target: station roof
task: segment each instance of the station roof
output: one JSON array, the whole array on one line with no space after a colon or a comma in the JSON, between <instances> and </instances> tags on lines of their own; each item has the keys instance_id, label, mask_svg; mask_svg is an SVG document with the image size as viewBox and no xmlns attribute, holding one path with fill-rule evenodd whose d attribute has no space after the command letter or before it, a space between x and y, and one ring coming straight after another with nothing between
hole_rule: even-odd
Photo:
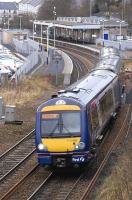
<instances>
[{"instance_id":1,"label":"station roof","mask_svg":"<svg viewBox=\"0 0 132 200\"><path fill-rule=\"evenodd\" d=\"M79 30L85 29L83 30L88 29L99 29L101 28L100 25L92 24L85 24L79 23L65 22L55 21L55 24L54 21L35 21L34 24L49 26L52 26L50 27L54 26L59 28L72 29L81 29Z\"/></svg>"},{"instance_id":2,"label":"station roof","mask_svg":"<svg viewBox=\"0 0 132 200\"><path fill-rule=\"evenodd\" d=\"M92 16L93 17L58 17L57 20L53 21L49 20L41 21L34 21L34 24L43 25L52 27L53 26L62 28L71 29L85 30L88 29L100 29L104 26L105 27L118 27L123 26L121 27L126 27L129 25L124 21L119 20L121 19L115 18L108 18Z\"/></svg>"}]
</instances>

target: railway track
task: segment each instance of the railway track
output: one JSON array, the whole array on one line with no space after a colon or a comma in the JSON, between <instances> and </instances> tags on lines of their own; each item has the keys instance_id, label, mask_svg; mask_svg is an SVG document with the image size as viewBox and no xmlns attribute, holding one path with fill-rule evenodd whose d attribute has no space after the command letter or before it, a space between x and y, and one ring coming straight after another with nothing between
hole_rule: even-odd
<instances>
[{"instance_id":1,"label":"railway track","mask_svg":"<svg viewBox=\"0 0 132 200\"><path fill-rule=\"evenodd\" d=\"M74 57L76 54L76 58L82 61L83 64L85 59L86 60L85 63L85 64L88 68L89 69L93 68L98 61L99 59L99 54L96 52L92 52L88 49L80 46L77 46L73 44L67 43L60 41L56 41L56 47L69 54L70 53L74 54ZM53 42L54 41L50 40L50 45L53 46ZM46 40L42 40L45 42L46 44Z\"/></svg>"},{"instance_id":2,"label":"railway track","mask_svg":"<svg viewBox=\"0 0 132 200\"><path fill-rule=\"evenodd\" d=\"M81 200L85 200L88 199L89 195L95 184L104 167L110 156L110 155L113 151L119 144L120 141L123 140L124 136L126 136L126 134L128 131L129 128L130 130L129 120L131 114L132 106L130 105L129 105L127 110L126 113L124 120L120 129L114 140L109 149L109 150L100 164L95 174L91 180L84 193L83 192L83 196L79 199ZM125 131L125 135L124 133Z\"/></svg>"},{"instance_id":3,"label":"railway track","mask_svg":"<svg viewBox=\"0 0 132 200\"><path fill-rule=\"evenodd\" d=\"M58 46L61 50L65 52L71 59L73 63L73 71L71 77L71 84L77 81L87 74L92 69L94 65L95 64L91 62L89 57L85 56L87 57L85 57L82 52L79 56L79 52L74 49L75 48L69 49L68 47L62 48ZM94 62L96 62L95 60L94 58ZM97 56L96 59L97 61Z\"/></svg>"},{"instance_id":4,"label":"railway track","mask_svg":"<svg viewBox=\"0 0 132 200\"><path fill-rule=\"evenodd\" d=\"M89 61L89 65L95 65L98 61L98 55L92 54L93 53L88 50L89 49L85 49L82 47L77 47L73 45L69 45L63 46L62 43L59 43L59 45L56 45L57 47L62 49L63 50L69 50L69 52L73 52L77 54L78 55L82 56L88 60Z\"/></svg>"},{"instance_id":5,"label":"railway track","mask_svg":"<svg viewBox=\"0 0 132 200\"><path fill-rule=\"evenodd\" d=\"M65 200L70 192L71 191L78 180L79 178L80 180L80 174L73 175L72 174L70 178L63 174L61 176L57 176L59 175L55 173L52 173L37 189L28 199L28 200L32 200L36 199L41 200L45 197L46 200L54 199L59 200Z\"/></svg>"},{"instance_id":6,"label":"railway track","mask_svg":"<svg viewBox=\"0 0 132 200\"><path fill-rule=\"evenodd\" d=\"M60 49L66 53L70 56L73 62L74 67L73 70L71 81L71 83L75 82L87 74L95 65L98 61L98 54L96 53L91 53L91 51L87 49L82 48L84 47L79 47L75 45L71 44L68 43L68 44L61 41L56 41L56 47ZM51 39L50 41L50 45L53 45L53 41ZM47 41L45 40L44 40L45 42ZM76 77L78 78L75 78Z\"/></svg>"},{"instance_id":7,"label":"railway track","mask_svg":"<svg viewBox=\"0 0 132 200\"><path fill-rule=\"evenodd\" d=\"M88 73L95 65L98 61L98 58L99 56L97 52L94 52L94 53L88 49L83 47L61 41L56 41L56 47L68 54L71 58L73 62L73 71L71 81L71 83L75 82ZM49 40L49 43L52 47L53 45L53 40ZM47 44L46 43L46 39L43 38L43 43ZM38 39L40 39L40 37L35 37ZM75 78L76 77L78 78Z\"/></svg>"},{"instance_id":8,"label":"railway track","mask_svg":"<svg viewBox=\"0 0 132 200\"><path fill-rule=\"evenodd\" d=\"M18 148L20 147L21 149L20 145L24 145L22 144L27 141L29 139L34 139L33 136L34 138L34 134L35 130L32 130L30 133L23 138L17 143L12 147L5 152L1 155L0 156L0 163L2 160L3 159L9 155Z\"/></svg>"},{"instance_id":9,"label":"railway track","mask_svg":"<svg viewBox=\"0 0 132 200\"><path fill-rule=\"evenodd\" d=\"M72 200L76 199L83 200L89 199L90 192L92 191L97 180L109 158L114 149L116 148L120 141L124 138L128 128L128 123L131 111L131 106L127 106L129 107L124 111L126 111L123 115L123 119L121 119L122 117L120 115L120 119L117 119L116 123L110 132L109 136L105 138L99 151L101 155L100 157L98 154L99 158L99 162L94 161L93 166L94 167L90 168L90 174L89 171L85 172L81 179L78 182L69 195L67 199L68 200ZM119 122L122 120L123 121L122 126L121 126ZM124 110L123 108L123 110L122 113Z\"/></svg>"},{"instance_id":10,"label":"railway track","mask_svg":"<svg viewBox=\"0 0 132 200\"><path fill-rule=\"evenodd\" d=\"M0 176L0 181L2 181L8 174L12 170L18 165L22 162L22 160L28 156L35 148L34 143L34 131L32 131L24 138L14 146L11 148L6 152L0 156L0 169L1 167Z\"/></svg>"},{"instance_id":11,"label":"railway track","mask_svg":"<svg viewBox=\"0 0 132 200\"><path fill-rule=\"evenodd\" d=\"M23 151L23 148L19 142L17 148L14 146L12 150L8 152L8 151L0 157L3 163L5 163L2 167L9 163L9 169L5 170L5 172L1 177L0 181L1 195L2 196L1 200L8 199L16 200L17 199L26 199L31 200L35 199L39 200L44 199L48 200L52 199L61 200L76 199L83 200L88 199L90 193L104 166L108 160L111 153L116 147L120 140L124 137L124 133L128 124L127 124L130 113L131 108L129 105L128 110L124 110L120 118L124 117L117 122L117 126L115 126L115 131L113 128L109 135L101 145L99 152L103 156L99 157L99 162L93 161L88 165L85 171L74 174L57 173L53 172L46 171L43 167L39 166L35 161L35 157L33 153L34 151L34 146L26 147L28 150L30 149L31 154L26 155L27 159L27 163L20 168L20 163L23 163L24 159L18 157L18 158L14 159L13 156ZM88 69L83 62L83 57L81 54L82 60L75 57L77 54L76 50L69 54L69 55L73 61L75 71L76 71L77 80L81 78L85 74ZM24 171L24 168L28 168L22 178L18 178L19 171ZM31 135L31 143L34 144L34 139ZM12 159L14 160L14 165L10 167ZM19 166L19 170L16 170L15 166ZM11 185L9 185L9 180L11 180ZM25 145L27 140L25 137ZM32 153L30 148L33 148ZM16 165L15 161L19 162ZM17 181L13 182L13 180L14 179ZM16 152L13 154L10 152ZM64 51L69 51L65 49ZM122 127L119 125L122 124ZM14 174L13 176L10 174Z\"/></svg>"},{"instance_id":12,"label":"railway track","mask_svg":"<svg viewBox=\"0 0 132 200\"><path fill-rule=\"evenodd\" d=\"M53 173L49 171L44 170L46 169L45 168L40 166L41 165L36 164L33 166L30 165L30 169L28 173L22 178L19 179L13 187L9 190L2 196L1 200L10 199L14 200L19 199L28 199L37 188L38 187L42 184L44 180L48 179L48 177Z\"/></svg>"},{"instance_id":13,"label":"railway track","mask_svg":"<svg viewBox=\"0 0 132 200\"><path fill-rule=\"evenodd\" d=\"M0 191L1 195L7 191L5 190L8 190L24 173L24 169L29 168L29 166L35 162L36 162L35 156L34 154L35 150L34 139L34 130L31 132L15 145L3 154L0 157L0 169L1 167L0 176ZM23 174L22 172L23 170Z\"/></svg>"},{"instance_id":14,"label":"railway track","mask_svg":"<svg viewBox=\"0 0 132 200\"><path fill-rule=\"evenodd\" d=\"M99 52L96 51L94 52L91 50L87 48L84 47L86 46L77 45L74 43L70 43L59 40L56 40L56 47L67 50L69 49L70 53L72 51L73 53L73 51L79 55L82 55L83 57L85 56L90 62L91 60L92 65L93 63L96 64L98 60L98 58ZM49 43L52 47L54 42L53 40L54 39L51 39L50 38ZM46 44L47 43L47 39L45 37L44 39L43 37L42 42ZM42 38L38 36L35 37L37 40L40 39Z\"/></svg>"},{"instance_id":15,"label":"railway track","mask_svg":"<svg viewBox=\"0 0 132 200\"><path fill-rule=\"evenodd\" d=\"M72 60L74 68L73 66L73 72L71 78L71 84L77 81L81 78L87 73L88 73L87 66L82 63L82 61L80 61L80 60L76 58L77 57L72 54L67 52L67 53L70 57Z\"/></svg>"},{"instance_id":16,"label":"railway track","mask_svg":"<svg viewBox=\"0 0 132 200\"><path fill-rule=\"evenodd\" d=\"M110 133L104 140L106 140L100 145L102 145L99 151L103 155L99 158L99 162L96 162L96 160L92 160L88 165L83 172L81 171L77 173L71 172L66 173L64 170L60 170L59 173L46 171L43 167L37 165L21 180L2 198L2 200L7 199L20 199L24 200L25 199L32 200L36 199L39 200L44 199L49 200L53 199L58 200L72 200L76 199L83 200L87 199L90 193L104 166L108 160L111 153L120 141L120 140L124 138L127 131L128 124L131 111L130 105L128 108L122 109L120 115ZM120 128L121 121L123 121L122 125Z\"/></svg>"}]
</instances>

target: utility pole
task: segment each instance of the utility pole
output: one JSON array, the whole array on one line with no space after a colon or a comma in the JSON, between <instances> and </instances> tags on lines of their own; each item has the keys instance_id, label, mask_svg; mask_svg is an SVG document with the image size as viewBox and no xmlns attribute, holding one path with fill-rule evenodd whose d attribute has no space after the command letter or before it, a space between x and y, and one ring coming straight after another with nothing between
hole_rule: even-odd
<instances>
[{"instance_id":1,"label":"utility pole","mask_svg":"<svg viewBox=\"0 0 132 200\"><path fill-rule=\"evenodd\" d=\"M124 18L124 0L122 0L122 21Z\"/></svg>"},{"instance_id":2,"label":"utility pole","mask_svg":"<svg viewBox=\"0 0 132 200\"><path fill-rule=\"evenodd\" d=\"M22 16L18 16L20 17L19 27L20 25L20 32L22 27L21 20Z\"/></svg>"},{"instance_id":3,"label":"utility pole","mask_svg":"<svg viewBox=\"0 0 132 200\"><path fill-rule=\"evenodd\" d=\"M56 13L56 9L55 5L53 10L54 20L54 51L55 49L55 23Z\"/></svg>"},{"instance_id":4,"label":"utility pole","mask_svg":"<svg viewBox=\"0 0 132 200\"><path fill-rule=\"evenodd\" d=\"M122 0L122 20L126 19L125 18L125 14L126 4L126 0Z\"/></svg>"},{"instance_id":5,"label":"utility pole","mask_svg":"<svg viewBox=\"0 0 132 200\"><path fill-rule=\"evenodd\" d=\"M33 21L33 42L34 40L34 19Z\"/></svg>"},{"instance_id":6,"label":"utility pole","mask_svg":"<svg viewBox=\"0 0 132 200\"><path fill-rule=\"evenodd\" d=\"M92 15L92 0L90 0L90 18Z\"/></svg>"},{"instance_id":7,"label":"utility pole","mask_svg":"<svg viewBox=\"0 0 132 200\"><path fill-rule=\"evenodd\" d=\"M10 24L9 19L9 15L8 17L8 31L9 29Z\"/></svg>"}]
</instances>

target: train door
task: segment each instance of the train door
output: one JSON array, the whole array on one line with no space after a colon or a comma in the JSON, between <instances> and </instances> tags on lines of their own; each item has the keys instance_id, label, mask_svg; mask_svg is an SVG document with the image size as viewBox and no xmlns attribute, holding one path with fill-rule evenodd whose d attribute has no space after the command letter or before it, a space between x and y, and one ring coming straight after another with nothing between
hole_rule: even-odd
<instances>
[{"instance_id":1,"label":"train door","mask_svg":"<svg viewBox=\"0 0 132 200\"><path fill-rule=\"evenodd\" d=\"M103 94L99 100L100 118L101 116L102 123L102 128L103 126L104 125L106 124L109 119L114 110L114 105L113 92L111 87L110 89L109 89Z\"/></svg>"},{"instance_id":2,"label":"train door","mask_svg":"<svg viewBox=\"0 0 132 200\"><path fill-rule=\"evenodd\" d=\"M96 141L97 135L98 135L99 125L100 127L99 123L99 119L98 106L97 101L94 100L91 104L90 107L90 117L91 131L91 141L93 145Z\"/></svg>"},{"instance_id":3,"label":"train door","mask_svg":"<svg viewBox=\"0 0 132 200\"><path fill-rule=\"evenodd\" d=\"M113 85L113 92L114 102L115 108L118 107L121 101L121 92L120 88L119 81L116 81Z\"/></svg>"}]
</instances>

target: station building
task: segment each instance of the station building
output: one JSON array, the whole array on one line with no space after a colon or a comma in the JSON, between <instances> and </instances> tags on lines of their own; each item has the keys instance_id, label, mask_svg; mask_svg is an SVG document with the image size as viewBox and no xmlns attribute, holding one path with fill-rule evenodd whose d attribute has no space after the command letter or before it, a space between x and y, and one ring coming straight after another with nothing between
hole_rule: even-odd
<instances>
[{"instance_id":1,"label":"station building","mask_svg":"<svg viewBox=\"0 0 132 200\"><path fill-rule=\"evenodd\" d=\"M43 21L34 21L34 31L36 30L37 26L40 26L41 32L41 37L46 31L47 27L49 27L49 29L53 30L53 27L55 27L55 34L57 39L63 39L69 41L87 43L96 43L96 39L101 38L105 39L106 40L116 40L116 37L120 35L127 35L127 31L128 25L125 21L119 20L121 19L111 17L109 18L93 16L89 17L59 17L54 21L49 20ZM53 31L51 31L50 32L51 37L53 37Z\"/></svg>"},{"instance_id":2,"label":"station building","mask_svg":"<svg viewBox=\"0 0 132 200\"><path fill-rule=\"evenodd\" d=\"M17 15L18 11L17 3L15 2L7 2L1 1L0 4L0 23L8 23L8 20L9 18L12 19Z\"/></svg>"}]
</instances>

